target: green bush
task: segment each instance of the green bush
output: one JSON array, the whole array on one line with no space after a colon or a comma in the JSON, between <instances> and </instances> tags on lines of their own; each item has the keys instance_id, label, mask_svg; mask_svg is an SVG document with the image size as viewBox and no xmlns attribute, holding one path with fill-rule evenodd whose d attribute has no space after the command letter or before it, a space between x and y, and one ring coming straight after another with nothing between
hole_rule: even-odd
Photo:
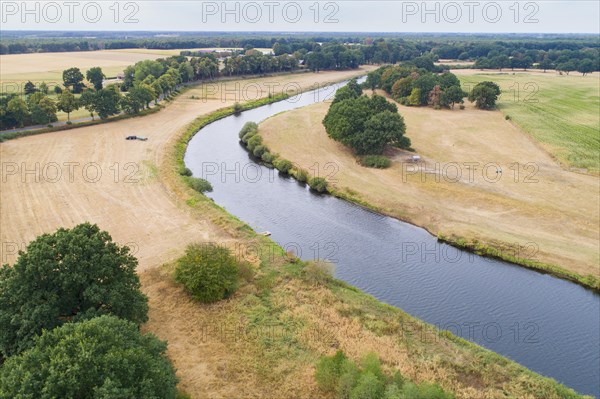
<instances>
[{"instance_id":1,"label":"green bush","mask_svg":"<svg viewBox=\"0 0 600 399\"><path fill-rule=\"evenodd\" d=\"M460 104L459 107L460 110L464 110L465 109L465 105L464 104Z\"/></svg>"},{"instance_id":2,"label":"green bush","mask_svg":"<svg viewBox=\"0 0 600 399\"><path fill-rule=\"evenodd\" d=\"M383 169L388 168L391 164L391 160L385 156L377 155L368 155L360 158L360 164L364 166L369 167Z\"/></svg>"},{"instance_id":3,"label":"green bush","mask_svg":"<svg viewBox=\"0 0 600 399\"><path fill-rule=\"evenodd\" d=\"M254 150L257 146L262 145L262 137L258 135L253 135L255 136L250 137L247 142L247 147L250 152L253 152Z\"/></svg>"},{"instance_id":4,"label":"green bush","mask_svg":"<svg viewBox=\"0 0 600 399\"><path fill-rule=\"evenodd\" d=\"M188 181L189 186L196 191L201 193L210 192L213 190L211 183L204 179L200 178L190 177Z\"/></svg>"},{"instance_id":5,"label":"green bush","mask_svg":"<svg viewBox=\"0 0 600 399\"><path fill-rule=\"evenodd\" d=\"M190 294L196 299L204 303L213 303L229 297L234 293L237 287L239 270L239 265L228 249L212 244L192 244L187 248L184 256L178 260L175 272L175 280L183 285Z\"/></svg>"},{"instance_id":6,"label":"green bush","mask_svg":"<svg viewBox=\"0 0 600 399\"><path fill-rule=\"evenodd\" d=\"M289 173L293 166L291 162L289 160L278 158L280 159L275 160L273 164L276 169L283 173Z\"/></svg>"},{"instance_id":7,"label":"green bush","mask_svg":"<svg viewBox=\"0 0 600 399\"><path fill-rule=\"evenodd\" d=\"M360 371L356 365L352 361L348 360L343 364L341 373L336 390L338 398L342 398L345 399L349 398L352 391L356 385L360 376Z\"/></svg>"},{"instance_id":8,"label":"green bush","mask_svg":"<svg viewBox=\"0 0 600 399\"><path fill-rule=\"evenodd\" d=\"M240 104L236 102L233 106L233 108L234 114L239 115L243 110L243 106Z\"/></svg>"},{"instance_id":9,"label":"green bush","mask_svg":"<svg viewBox=\"0 0 600 399\"><path fill-rule=\"evenodd\" d=\"M350 399L382 399L385 391L385 383L375 375L369 371L365 371L360 377L356 386L352 390L350 394Z\"/></svg>"},{"instance_id":10,"label":"green bush","mask_svg":"<svg viewBox=\"0 0 600 399\"><path fill-rule=\"evenodd\" d=\"M258 134L258 132L256 131L250 131L243 136L241 140L244 144L247 144L250 139Z\"/></svg>"},{"instance_id":11,"label":"green bush","mask_svg":"<svg viewBox=\"0 0 600 399\"><path fill-rule=\"evenodd\" d=\"M255 157L260 158L261 158L264 153L268 150L266 146L262 145L257 145L252 152Z\"/></svg>"},{"instance_id":12,"label":"green bush","mask_svg":"<svg viewBox=\"0 0 600 399\"><path fill-rule=\"evenodd\" d=\"M179 170L179 174L183 176L192 176L193 173L192 172L189 168L182 166Z\"/></svg>"},{"instance_id":13,"label":"green bush","mask_svg":"<svg viewBox=\"0 0 600 399\"><path fill-rule=\"evenodd\" d=\"M316 177L309 179L308 183L311 189L312 189L320 193L323 193L327 191L328 185L327 181L323 178L319 177Z\"/></svg>"},{"instance_id":14,"label":"green bush","mask_svg":"<svg viewBox=\"0 0 600 399\"><path fill-rule=\"evenodd\" d=\"M363 371L372 373L374 375L379 379L383 380L385 379L384 374L381 368L379 357L374 353L368 353L361 361L361 367Z\"/></svg>"},{"instance_id":15,"label":"green bush","mask_svg":"<svg viewBox=\"0 0 600 399\"><path fill-rule=\"evenodd\" d=\"M342 351L338 351L334 356L326 356L321 358L316 365L315 379L320 389L329 392L336 391L336 397L340 399L454 399L453 395L444 392L438 385L425 383L421 385L417 385L411 382L405 382L398 370L391 376L384 374L378 356L373 353L366 355L361 361L361 368L357 367L355 363L348 359Z\"/></svg>"},{"instance_id":16,"label":"green bush","mask_svg":"<svg viewBox=\"0 0 600 399\"><path fill-rule=\"evenodd\" d=\"M245 136L249 133L251 133L251 135L247 137L250 138L250 137L258 132L258 125L254 122L247 122L242 128L239 133L239 138L243 140L242 141L246 142L248 140L244 141L244 136Z\"/></svg>"},{"instance_id":17,"label":"green bush","mask_svg":"<svg viewBox=\"0 0 600 399\"><path fill-rule=\"evenodd\" d=\"M512 118L508 115L506 115L505 118L505 120L509 120Z\"/></svg>"},{"instance_id":18,"label":"green bush","mask_svg":"<svg viewBox=\"0 0 600 399\"><path fill-rule=\"evenodd\" d=\"M268 151L265 151L262 155L261 157L264 162L271 163L277 158L277 156Z\"/></svg>"},{"instance_id":19,"label":"green bush","mask_svg":"<svg viewBox=\"0 0 600 399\"><path fill-rule=\"evenodd\" d=\"M402 392L401 388L398 386L394 384L389 384L391 385L386 386L385 393L384 391L383 399L403 399Z\"/></svg>"},{"instance_id":20,"label":"green bush","mask_svg":"<svg viewBox=\"0 0 600 399\"><path fill-rule=\"evenodd\" d=\"M300 182L304 183L308 181L309 175L307 171L303 169L297 169L294 174L295 178Z\"/></svg>"},{"instance_id":21,"label":"green bush","mask_svg":"<svg viewBox=\"0 0 600 399\"><path fill-rule=\"evenodd\" d=\"M316 367L315 378L319 387L325 391L334 391L338 388L339 379L342 374L344 364L347 360L346 355L339 349L334 356L323 356L318 362Z\"/></svg>"},{"instance_id":22,"label":"green bush","mask_svg":"<svg viewBox=\"0 0 600 399\"><path fill-rule=\"evenodd\" d=\"M411 382L408 382L403 386L402 391L402 399L453 399L454 395L444 392L443 389L436 384L423 383L422 385L417 385Z\"/></svg>"}]
</instances>

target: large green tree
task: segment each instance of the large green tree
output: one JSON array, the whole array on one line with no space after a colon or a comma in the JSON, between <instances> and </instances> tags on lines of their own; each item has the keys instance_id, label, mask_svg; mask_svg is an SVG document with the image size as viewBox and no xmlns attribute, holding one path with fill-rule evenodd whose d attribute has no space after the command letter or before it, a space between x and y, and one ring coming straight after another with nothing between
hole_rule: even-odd
<instances>
[{"instance_id":1,"label":"large green tree","mask_svg":"<svg viewBox=\"0 0 600 399\"><path fill-rule=\"evenodd\" d=\"M83 82L84 76L81 72L79 68L74 67L63 71L63 82L65 87L68 88L70 87L74 93L81 93L84 87Z\"/></svg>"},{"instance_id":2,"label":"large green tree","mask_svg":"<svg viewBox=\"0 0 600 399\"><path fill-rule=\"evenodd\" d=\"M38 91L38 90L35 85L30 81L29 81L25 83L24 87L24 91L25 95L29 95L34 93Z\"/></svg>"},{"instance_id":3,"label":"large green tree","mask_svg":"<svg viewBox=\"0 0 600 399\"><path fill-rule=\"evenodd\" d=\"M494 109L496 105L496 101L501 92L500 87L496 83L489 81L485 81L477 84L472 90L469 94L468 98L470 102L475 102L475 105L477 108L487 110Z\"/></svg>"},{"instance_id":4,"label":"large green tree","mask_svg":"<svg viewBox=\"0 0 600 399\"><path fill-rule=\"evenodd\" d=\"M105 76L100 67L91 67L86 73L86 78L89 82L93 84L94 88L97 90L99 90L103 88L103 81L105 78Z\"/></svg>"},{"instance_id":5,"label":"large green tree","mask_svg":"<svg viewBox=\"0 0 600 399\"><path fill-rule=\"evenodd\" d=\"M23 128L25 120L29 117L29 109L26 102L22 99L18 97L13 97L15 98L10 99L7 105L7 110L18 124L18 125Z\"/></svg>"},{"instance_id":6,"label":"large green tree","mask_svg":"<svg viewBox=\"0 0 600 399\"><path fill-rule=\"evenodd\" d=\"M364 130L358 133L352 140L352 146L357 154L381 154L388 144L403 148L410 148L410 140L404 136L406 128L403 118L396 112L386 110L374 115L365 123Z\"/></svg>"},{"instance_id":7,"label":"large green tree","mask_svg":"<svg viewBox=\"0 0 600 399\"><path fill-rule=\"evenodd\" d=\"M115 86L110 86L98 91L95 95L95 109L97 113L101 119L105 119L120 112L120 100L121 96L118 90Z\"/></svg>"},{"instance_id":8,"label":"large green tree","mask_svg":"<svg viewBox=\"0 0 600 399\"><path fill-rule=\"evenodd\" d=\"M94 117L94 113L96 112L97 92L90 90L85 90L80 97L79 100L80 105L86 109L90 114L93 121Z\"/></svg>"},{"instance_id":9,"label":"large green tree","mask_svg":"<svg viewBox=\"0 0 600 399\"><path fill-rule=\"evenodd\" d=\"M358 83L357 84L357 79L351 79L348 84L337 90L334 97L333 103L336 103L346 99L352 98L356 98L362 95L362 89Z\"/></svg>"},{"instance_id":10,"label":"large green tree","mask_svg":"<svg viewBox=\"0 0 600 399\"><path fill-rule=\"evenodd\" d=\"M356 98L349 98L332 104L323 122L327 132L330 137L350 147L358 154L381 154L387 144L406 148L410 147L410 141L404 135L406 128L402 117L398 114L396 106L380 96L374 95L370 98L364 95Z\"/></svg>"},{"instance_id":11,"label":"large green tree","mask_svg":"<svg viewBox=\"0 0 600 399\"><path fill-rule=\"evenodd\" d=\"M465 101L463 100L469 93L464 92L459 85L455 86L451 86L444 90L441 96L441 105L445 107L450 107L454 108L455 103L462 103Z\"/></svg>"},{"instance_id":12,"label":"large green tree","mask_svg":"<svg viewBox=\"0 0 600 399\"><path fill-rule=\"evenodd\" d=\"M72 92L67 89L60 94L59 100L57 106L58 109L68 114L68 121L70 121L70 113L74 111L79 109L79 103L78 99L74 96Z\"/></svg>"},{"instance_id":13,"label":"large green tree","mask_svg":"<svg viewBox=\"0 0 600 399\"><path fill-rule=\"evenodd\" d=\"M19 355L11 357L0 370L0 398L71 399L174 399L176 395L176 387L177 379L173 368L166 354L166 344L151 334L141 335L137 324L112 316L106 315L77 323L70 323L50 331L46 331L37 339L33 347Z\"/></svg>"},{"instance_id":14,"label":"large green tree","mask_svg":"<svg viewBox=\"0 0 600 399\"><path fill-rule=\"evenodd\" d=\"M35 124L46 124L57 121L57 115L56 117L57 108L55 102L47 96L43 96L42 98L30 107L31 111L32 122Z\"/></svg>"},{"instance_id":15,"label":"large green tree","mask_svg":"<svg viewBox=\"0 0 600 399\"><path fill-rule=\"evenodd\" d=\"M45 329L52 329L65 323L104 314L112 314L139 323L147 321L147 298L141 293L139 279L135 271L137 260L129 252L129 247L121 247L114 243L108 233L89 223L84 223L69 229L59 229L55 233L42 235L30 243L12 267L5 265L0 269L0 353L6 357L20 352L32 346L35 337Z\"/></svg>"}]
</instances>

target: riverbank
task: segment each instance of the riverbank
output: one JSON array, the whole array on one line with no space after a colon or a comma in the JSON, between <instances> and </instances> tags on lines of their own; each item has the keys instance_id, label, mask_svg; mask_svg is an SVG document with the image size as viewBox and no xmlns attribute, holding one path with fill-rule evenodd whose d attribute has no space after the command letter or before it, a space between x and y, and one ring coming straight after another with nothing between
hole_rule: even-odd
<instances>
[{"instance_id":1,"label":"riverbank","mask_svg":"<svg viewBox=\"0 0 600 399\"><path fill-rule=\"evenodd\" d=\"M325 396L315 388L314 365L319 356L342 349L354 360L371 351L378 352L386 369L399 369L403 374L417 381L435 381L461 398L502 398L507 396L529 398L575 398L580 396L552 380L540 376L505 358L446 332L442 332L337 280L318 281L308 278L306 271L266 237L257 235L251 228L206 197L191 190L179 174L187 144L199 128L234 113L230 106L197 119L178 135L159 170L165 184L193 213L219 225L239 244L247 248L275 248L275 251L261 251L254 280L227 302L214 307L191 304L181 294L181 288L171 283L170 266L144 274L145 285L148 289L161 292L161 303L150 308L171 309L182 306L188 318L177 317L177 312L157 311L159 317L152 317L147 328L169 338L163 329L189 332L179 335L177 345L170 345L170 351L182 379L182 388L199 396L227 396L226 392L236 392L237 396L271 397L275 396L308 398ZM211 359L220 359L219 364L202 363L203 373L213 377L216 383L206 385L193 378L194 371L185 366L202 357L207 350ZM225 329L203 337L197 324L199 319L202 325L222 325ZM222 353L192 344L204 337L204 342L217 342ZM220 376L227 376L227 387L216 381ZM246 104L247 109L261 104ZM277 331L269 335L265 331Z\"/></svg>"},{"instance_id":2,"label":"riverbank","mask_svg":"<svg viewBox=\"0 0 600 399\"><path fill-rule=\"evenodd\" d=\"M158 266L179 256L187 244L196 239L222 239L218 228L202 220L190 219L187 211L174 200L159 178L159 167L173 137L199 115L205 115L235 103L268 96L269 88L277 95L286 88L307 90L334 81L368 73L369 67L360 70L307 73L209 83L190 87L186 93L178 96L160 111L143 117L127 119L69 130L18 138L0 143L0 153L5 171L0 198L3 211L0 215L0 239L5 245L0 246L0 255L5 263L12 263L16 258L17 252L38 235L87 221L95 223L111 233L115 241L133 246L142 270ZM130 135L146 136L148 141L129 141L124 139Z\"/></svg>"},{"instance_id":3,"label":"riverbank","mask_svg":"<svg viewBox=\"0 0 600 399\"><path fill-rule=\"evenodd\" d=\"M407 133L422 161L416 164L410 161L411 154L396 149L388 153L393 165L384 170L366 168L359 165L354 155L341 144L329 139L321 122L330 105L320 103L272 117L260 125L260 134L269 150L294 163L300 169L308 169L314 165L335 164L337 173L329 178L329 191L334 195L382 213L424 228L444 242L484 255L504 260L575 282L598 292L600 288L598 272L598 200L595 194L599 188L596 178L565 171L516 127L504 119L500 113L477 111L468 103L465 110L439 110L398 106L407 123ZM505 172L501 175L495 173L498 168Z\"/></svg>"}]
</instances>

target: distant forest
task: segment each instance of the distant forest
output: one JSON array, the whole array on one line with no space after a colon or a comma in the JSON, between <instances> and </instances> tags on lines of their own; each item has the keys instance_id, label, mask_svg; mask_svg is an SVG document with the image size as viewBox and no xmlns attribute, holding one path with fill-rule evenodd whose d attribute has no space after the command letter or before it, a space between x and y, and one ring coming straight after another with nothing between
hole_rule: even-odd
<instances>
[{"instance_id":1,"label":"distant forest","mask_svg":"<svg viewBox=\"0 0 600 399\"><path fill-rule=\"evenodd\" d=\"M473 67L481 69L527 68L554 69L566 72L578 71L584 74L600 70L600 39L593 35L521 35L400 34L356 34L350 33L324 34L263 34L187 33L158 34L154 32L63 32L64 37L55 37L61 32L4 32L0 45L0 55L45 52L94 51L105 49L120 49L137 48L160 49L225 48L237 47L246 49L259 48L271 48L276 56L287 54L300 59L308 59L315 69L329 69L335 65L327 54L320 54L319 48L324 44L342 46L353 52L348 52L350 59L337 64L340 68L355 67L356 63L365 64L395 63L412 60L416 57L428 56L434 59L454 59L477 62Z\"/></svg>"}]
</instances>

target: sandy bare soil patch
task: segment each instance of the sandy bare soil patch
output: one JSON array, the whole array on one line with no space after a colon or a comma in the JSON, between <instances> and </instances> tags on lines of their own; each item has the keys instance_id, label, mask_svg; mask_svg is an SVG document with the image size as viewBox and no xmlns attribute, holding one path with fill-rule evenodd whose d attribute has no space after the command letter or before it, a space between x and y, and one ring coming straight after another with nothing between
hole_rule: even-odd
<instances>
[{"instance_id":1,"label":"sandy bare soil patch","mask_svg":"<svg viewBox=\"0 0 600 399\"><path fill-rule=\"evenodd\" d=\"M369 169L359 166L350 151L341 144L329 139L321 122L330 104L321 103L273 117L261 125L260 132L269 148L307 169L316 162L322 165L332 161L339 166L335 186L339 190L359 193L360 198L382 209L389 214L422 226L434 233L453 234L509 249L514 247L513 255L558 265L583 275L592 274L598 276L600 187L597 177L565 171L525 133L504 118L502 113L478 111L468 104L465 110L438 110L398 106L407 126L407 133L423 162L415 164L410 159L413 153L397 151L390 154L394 161L392 167L386 170ZM527 251L518 252L518 246L530 247Z\"/></svg>"},{"instance_id":2,"label":"sandy bare soil patch","mask_svg":"<svg viewBox=\"0 0 600 399\"><path fill-rule=\"evenodd\" d=\"M50 232L59 227L69 227L85 221L91 222L110 232L115 240L122 244L129 243L139 260L142 269L162 263L179 255L187 243L194 241L226 239L221 231L204 220L191 216L185 205L166 189L157 172L165 153L174 137L195 118L233 103L268 95L268 85L279 90L289 82L288 88L306 88L364 73L357 71L310 73L250 79L239 82L219 82L196 87L179 96L174 102L158 113L138 118L66 131L27 137L0 144L0 155L2 163L2 178L0 224L1 257L2 263L15 261L16 247L23 247L39 234ZM147 136L149 141L125 141L127 135Z\"/></svg>"}]
</instances>

